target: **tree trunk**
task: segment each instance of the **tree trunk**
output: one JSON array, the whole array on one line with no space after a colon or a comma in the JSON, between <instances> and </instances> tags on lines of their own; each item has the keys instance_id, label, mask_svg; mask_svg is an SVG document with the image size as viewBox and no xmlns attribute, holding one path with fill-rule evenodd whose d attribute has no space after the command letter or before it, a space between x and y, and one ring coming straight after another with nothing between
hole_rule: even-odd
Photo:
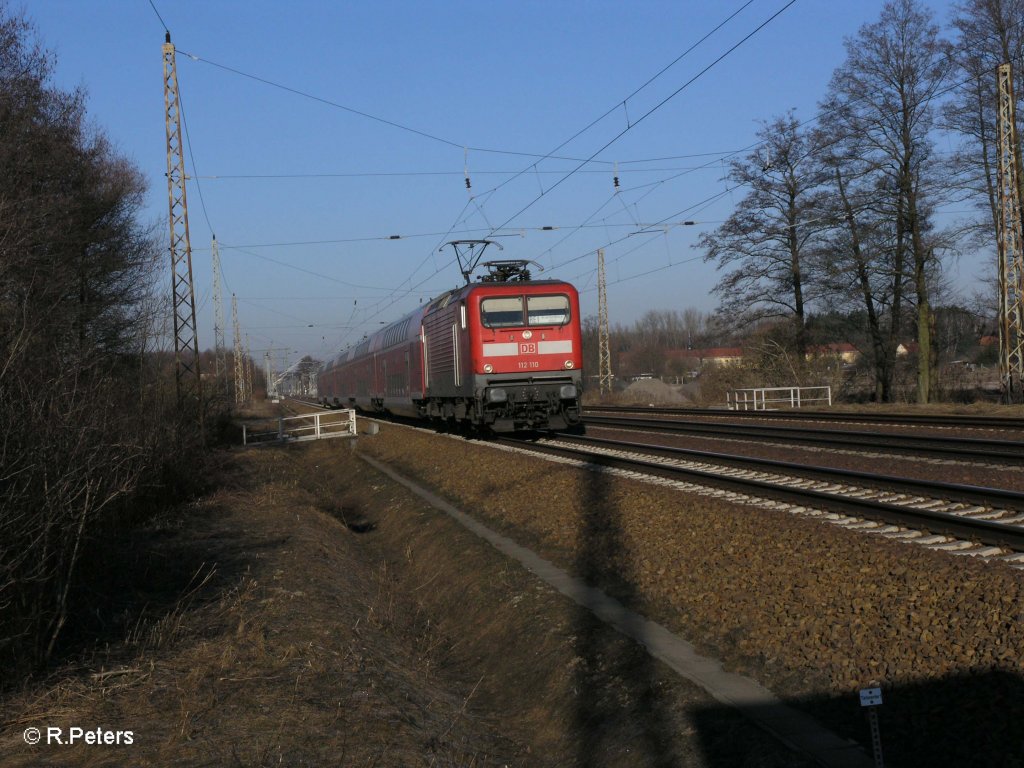
<instances>
[{"instance_id":1,"label":"tree trunk","mask_svg":"<svg viewBox=\"0 0 1024 768\"><path fill-rule=\"evenodd\" d=\"M868 320L868 329L872 347L874 367L875 388L875 399L879 402L888 402L891 397L892 370L888 363L885 340L876 308L867 268L867 262L862 250L854 212L846 192L846 188L840 168L835 169L838 189L851 239L851 254L855 265L858 283Z\"/></svg>"}]
</instances>

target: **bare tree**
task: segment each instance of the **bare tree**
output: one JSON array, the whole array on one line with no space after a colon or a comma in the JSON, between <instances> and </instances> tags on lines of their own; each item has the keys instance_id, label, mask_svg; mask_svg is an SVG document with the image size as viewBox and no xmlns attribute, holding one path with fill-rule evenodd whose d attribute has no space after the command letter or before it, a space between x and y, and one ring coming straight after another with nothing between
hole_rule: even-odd
<instances>
[{"instance_id":1,"label":"bare tree","mask_svg":"<svg viewBox=\"0 0 1024 768\"><path fill-rule=\"evenodd\" d=\"M950 166L961 187L989 215L976 222L974 234L977 243L991 246L995 242L998 212L996 195L997 151L996 143L997 103L996 67L1009 61L1014 67L1015 103L1024 103L1024 27L1024 0L966 0L956 5L953 23L959 38L954 55L959 79L966 79L965 87L957 90L943 109L944 126L962 134L964 140L951 159ZM1017 144L1016 151L1017 161L1021 164L1021 139L1024 126L1024 113L1018 108L1016 130ZM1024 214L1024 173L1019 165L1017 175L1019 187L1018 195Z\"/></svg>"},{"instance_id":2,"label":"bare tree","mask_svg":"<svg viewBox=\"0 0 1024 768\"><path fill-rule=\"evenodd\" d=\"M51 85L52 58L33 42L32 28L0 2L0 170L0 656L6 673L49 658L68 619L72 594L81 580L81 565L98 541L129 515L128 501L148 486L154 486L175 476L173 453L185 435L159 411L158 387L147 387L144 375L145 307L155 279L157 250L150 232L138 222L144 188L141 174L115 152L100 132L88 126L83 91L65 92Z\"/></svg>"},{"instance_id":3,"label":"bare tree","mask_svg":"<svg viewBox=\"0 0 1024 768\"><path fill-rule=\"evenodd\" d=\"M919 357L917 401L928 402L934 385L933 322L929 289L932 272L939 268L937 247L931 224L931 211L941 199L941 188L935 166L931 132L936 123L936 102L951 73L950 49L932 20L932 13L916 0L892 0L884 6L879 21L864 26L846 42L847 60L834 73L827 102L835 138L849 143L847 157L855 155L867 163L864 188L876 193L870 208L890 221L892 239L888 261L893 273L890 309L897 317L902 310L902 279L908 280L915 306ZM841 169L836 183L843 182Z\"/></svg>"},{"instance_id":4,"label":"bare tree","mask_svg":"<svg viewBox=\"0 0 1024 768\"><path fill-rule=\"evenodd\" d=\"M705 250L705 261L716 261L720 269L731 269L715 288L722 301L720 312L747 324L771 317L785 317L792 322L794 347L797 360L804 360L807 350L806 315L816 296L815 282L809 279L806 253L826 224L821 217L822 168L811 136L803 130L791 112L764 125L757 134L761 148L742 159L733 162L728 177L730 182L748 187L749 191L726 222L713 232L703 235L695 247Z\"/></svg>"},{"instance_id":5,"label":"bare tree","mask_svg":"<svg viewBox=\"0 0 1024 768\"><path fill-rule=\"evenodd\" d=\"M820 244L823 286L829 297L829 309L840 312L863 312L863 345L872 362L876 401L885 402L891 401L896 347L901 330L902 315L900 307L904 285L903 275L892 263L891 237L884 218L873 206L875 195L864 164L858 159L855 148L848 143L828 155L828 163L831 168L834 193L829 199L829 216L835 224Z\"/></svg>"}]
</instances>

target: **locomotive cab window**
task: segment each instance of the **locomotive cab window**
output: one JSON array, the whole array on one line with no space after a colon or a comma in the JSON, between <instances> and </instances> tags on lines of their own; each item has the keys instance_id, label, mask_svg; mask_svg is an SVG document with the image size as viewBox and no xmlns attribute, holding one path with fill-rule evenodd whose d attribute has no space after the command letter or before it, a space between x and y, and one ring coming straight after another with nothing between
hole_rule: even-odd
<instances>
[{"instance_id":1,"label":"locomotive cab window","mask_svg":"<svg viewBox=\"0 0 1024 768\"><path fill-rule=\"evenodd\" d=\"M570 309L569 298L564 295L549 295L545 296L527 296L527 305L528 324L532 326L553 325L564 325L568 323L570 318Z\"/></svg>"},{"instance_id":2,"label":"locomotive cab window","mask_svg":"<svg viewBox=\"0 0 1024 768\"><path fill-rule=\"evenodd\" d=\"M512 297L494 297L484 298L480 303L482 324L486 327L491 328L517 327L523 325L523 300L521 296Z\"/></svg>"}]
</instances>

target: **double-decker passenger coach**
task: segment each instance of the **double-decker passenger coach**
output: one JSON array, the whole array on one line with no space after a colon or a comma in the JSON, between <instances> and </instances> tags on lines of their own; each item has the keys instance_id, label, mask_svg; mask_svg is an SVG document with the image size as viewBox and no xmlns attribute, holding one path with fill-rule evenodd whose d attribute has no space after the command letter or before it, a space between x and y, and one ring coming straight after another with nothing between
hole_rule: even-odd
<instances>
[{"instance_id":1,"label":"double-decker passenger coach","mask_svg":"<svg viewBox=\"0 0 1024 768\"><path fill-rule=\"evenodd\" d=\"M319 391L325 404L335 407L356 407L364 411L460 422L497 431L544 429L581 430L582 354L578 294L573 285L558 280L531 280L524 261L501 261L484 264L491 271L478 282L445 293L367 338L326 365L319 377Z\"/></svg>"}]
</instances>

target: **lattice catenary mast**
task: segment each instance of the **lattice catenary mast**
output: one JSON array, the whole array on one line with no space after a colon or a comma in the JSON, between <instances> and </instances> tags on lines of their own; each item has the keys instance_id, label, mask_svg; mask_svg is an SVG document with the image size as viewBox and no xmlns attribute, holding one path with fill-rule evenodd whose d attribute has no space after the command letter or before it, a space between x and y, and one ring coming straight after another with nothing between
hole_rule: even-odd
<instances>
[{"instance_id":1,"label":"lattice catenary mast","mask_svg":"<svg viewBox=\"0 0 1024 768\"><path fill-rule=\"evenodd\" d=\"M215 316L214 330L215 342L215 375L218 383L222 382L225 394L229 394L230 386L227 374L224 310L221 283L221 267L218 244L215 234L213 235L211 248L212 258L212 287Z\"/></svg>"},{"instance_id":2,"label":"lattice catenary mast","mask_svg":"<svg viewBox=\"0 0 1024 768\"><path fill-rule=\"evenodd\" d=\"M163 49L163 57L168 190L169 198L170 243L175 341L176 385L179 407L191 396L196 399L201 419L201 405L202 393L192 272L181 123L181 115L174 47L167 32Z\"/></svg>"},{"instance_id":3,"label":"lattice catenary mast","mask_svg":"<svg viewBox=\"0 0 1024 768\"><path fill-rule=\"evenodd\" d=\"M1017 176L1020 169L1020 159L1016 157L1017 140L1011 64L1007 63L998 67L998 226L997 235L998 257L1000 375L1004 398L1008 402L1020 402L1024 393L1024 297L1024 239L1022 235L1021 206Z\"/></svg>"},{"instance_id":4,"label":"lattice catenary mast","mask_svg":"<svg viewBox=\"0 0 1024 768\"><path fill-rule=\"evenodd\" d=\"M237 302L236 296L232 293L233 348L235 401L236 405L242 405L248 398L248 392L245 373L245 363L242 348L240 328L238 319Z\"/></svg>"},{"instance_id":5,"label":"lattice catenary mast","mask_svg":"<svg viewBox=\"0 0 1024 768\"><path fill-rule=\"evenodd\" d=\"M254 395L254 385L253 364L248 334L246 334L246 347L244 359L245 369L246 392L247 398L252 399Z\"/></svg>"},{"instance_id":6,"label":"lattice catenary mast","mask_svg":"<svg viewBox=\"0 0 1024 768\"><path fill-rule=\"evenodd\" d=\"M598 249L598 326L599 346L599 390L601 394L612 391L612 376L610 360L610 343L609 324L606 289L606 280L603 249Z\"/></svg>"},{"instance_id":7,"label":"lattice catenary mast","mask_svg":"<svg viewBox=\"0 0 1024 768\"><path fill-rule=\"evenodd\" d=\"M273 349L271 345L265 353L264 358L265 397L268 399L276 395L276 389L273 382L273 376L272 357Z\"/></svg>"}]
</instances>

